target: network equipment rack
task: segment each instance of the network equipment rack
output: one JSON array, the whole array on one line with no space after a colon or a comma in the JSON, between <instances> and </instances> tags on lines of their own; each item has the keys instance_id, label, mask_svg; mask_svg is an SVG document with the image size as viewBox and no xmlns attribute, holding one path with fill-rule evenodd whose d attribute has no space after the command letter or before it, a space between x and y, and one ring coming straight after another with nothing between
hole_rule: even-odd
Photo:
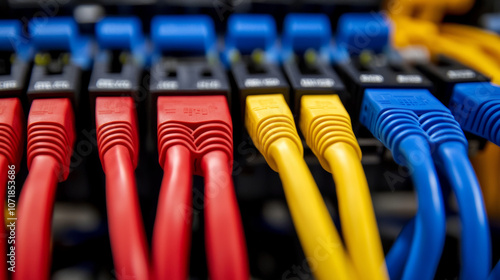
<instances>
[{"instance_id":1,"label":"network equipment rack","mask_svg":"<svg viewBox=\"0 0 500 280\"><path fill-rule=\"evenodd\" d=\"M395 279L500 279L500 206L500 104L500 34L498 8L493 1L469 0L335 0L265 1L243 0L185 1L29 1L9 0L0 4L0 181L4 188L0 199L4 214L0 252L0 279Z\"/></svg>"}]
</instances>

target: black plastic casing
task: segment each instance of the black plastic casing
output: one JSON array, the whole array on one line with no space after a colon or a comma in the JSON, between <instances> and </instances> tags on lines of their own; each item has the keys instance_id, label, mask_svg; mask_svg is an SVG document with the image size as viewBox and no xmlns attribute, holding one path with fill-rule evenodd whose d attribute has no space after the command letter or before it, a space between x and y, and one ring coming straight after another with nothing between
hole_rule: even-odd
<instances>
[{"instance_id":1,"label":"black plastic casing","mask_svg":"<svg viewBox=\"0 0 500 280\"><path fill-rule=\"evenodd\" d=\"M0 75L0 97L10 97L23 98L26 92L28 84L28 77L30 69L31 63L25 62L18 59L15 59L10 68L10 73L7 75Z\"/></svg>"},{"instance_id":2,"label":"black plastic casing","mask_svg":"<svg viewBox=\"0 0 500 280\"><path fill-rule=\"evenodd\" d=\"M231 65L230 74L231 74L236 92L240 99L241 115L244 117L246 97L250 95L269 94L283 94L286 101L290 106L290 87L284 75L279 67L275 64L265 63L259 65L260 71L256 73L252 73L250 70L249 62L242 60L243 61L236 62Z\"/></svg>"},{"instance_id":3,"label":"black plastic casing","mask_svg":"<svg viewBox=\"0 0 500 280\"><path fill-rule=\"evenodd\" d=\"M295 116L299 116L300 110L300 102L303 95L325 95L336 94L342 97L345 93L345 89L344 85L337 74L335 72L329 65L325 63L318 62L313 66L316 73L303 73L297 61L292 59L283 63L283 69L290 83L293 103L293 112Z\"/></svg>"},{"instance_id":4,"label":"black plastic casing","mask_svg":"<svg viewBox=\"0 0 500 280\"><path fill-rule=\"evenodd\" d=\"M416 69L408 64L401 62L388 62L382 65L371 65L367 67L360 67L355 56L353 59L348 62L338 64L335 68L346 85L346 89L349 94L344 95L343 102L350 114L353 124L358 122L360 112L360 108L365 90L370 88L419 89L426 89L431 90L433 86L432 82Z\"/></svg>"},{"instance_id":5,"label":"black plastic casing","mask_svg":"<svg viewBox=\"0 0 500 280\"><path fill-rule=\"evenodd\" d=\"M460 83L485 82L489 82L490 78L475 70L462 64L455 60L445 56L438 56L436 61L433 63L417 64L415 67L431 80L434 86L433 91L434 96L438 98L442 103L448 106L449 102L455 86Z\"/></svg>"},{"instance_id":6,"label":"black plastic casing","mask_svg":"<svg viewBox=\"0 0 500 280\"><path fill-rule=\"evenodd\" d=\"M81 68L73 64L70 64L63 66L61 73L55 74L49 74L47 70L46 66L35 65L33 68L27 93L29 102L39 98L69 98L74 106L77 107L77 102L80 96L81 80L82 73Z\"/></svg>"}]
</instances>

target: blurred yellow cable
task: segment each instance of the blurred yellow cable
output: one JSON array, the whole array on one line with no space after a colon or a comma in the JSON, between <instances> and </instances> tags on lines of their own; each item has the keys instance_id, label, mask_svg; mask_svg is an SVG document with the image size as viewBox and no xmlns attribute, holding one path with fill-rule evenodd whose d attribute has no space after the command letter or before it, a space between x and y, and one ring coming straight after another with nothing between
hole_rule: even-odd
<instances>
[{"instance_id":1,"label":"blurred yellow cable","mask_svg":"<svg viewBox=\"0 0 500 280\"><path fill-rule=\"evenodd\" d=\"M500 206L499 202L500 198L500 189L499 185L500 179L500 173L498 168L500 165L500 147L492 143L488 143L484 150L483 150L477 155L470 159L474 167L483 191L483 195L487 212L490 219L500 220Z\"/></svg>"},{"instance_id":2,"label":"blurred yellow cable","mask_svg":"<svg viewBox=\"0 0 500 280\"><path fill-rule=\"evenodd\" d=\"M385 263L384 256L368 186L361 162L361 151L356 139L352 130L350 118L348 114L337 95L318 95L316 96L303 96L301 100L300 118L299 125L308 145L318 158L324 169L333 174L338 200L343 233L349 254L353 260L353 264L358 273L360 279L372 279L376 280L389 279Z\"/></svg>"},{"instance_id":3,"label":"blurred yellow cable","mask_svg":"<svg viewBox=\"0 0 500 280\"><path fill-rule=\"evenodd\" d=\"M500 38L497 34L484 30L475 27L463 25L455 24L444 24L439 27L443 36L449 36L458 42L462 42L475 45L480 47L483 51L494 58L495 58L497 64L500 64Z\"/></svg>"},{"instance_id":4,"label":"blurred yellow cable","mask_svg":"<svg viewBox=\"0 0 500 280\"><path fill-rule=\"evenodd\" d=\"M455 59L491 77L494 83L500 83L500 65L487 54L484 53L479 45L468 44L464 42L457 42L455 37L452 38L441 35L437 26L429 22L403 17L392 17L395 24L394 37L395 46L399 48L411 45L423 45L428 48L432 55L436 55L443 54Z\"/></svg>"},{"instance_id":5,"label":"blurred yellow cable","mask_svg":"<svg viewBox=\"0 0 500 280\"><path fill-rule=\"evenodd\" d=\"M417 19L431 21L437 23L441 21L446 14L462 14L470 10L476 0L387 0L385 6L391 16L405 16L417 18Z\"/></svg>"},{"instance_id":6,"label":"blurred yellow cable","mask_svg":"<svg viewBox=\"0 0 500 280\"><path fill-rule=\"evenodd\" d=\"M324 202L311 174L303 158L303 148L295 127L293 117L282 94L248 96L246 100L245 125L251 138L256 146L263 155L271 168L279 173L293 221L306 256L310 264L314 277L320 280L338 279L343 280L357 279L356 275L350 260L345 251L341 240L334 225Z\"/></svg>"}]
</instances>

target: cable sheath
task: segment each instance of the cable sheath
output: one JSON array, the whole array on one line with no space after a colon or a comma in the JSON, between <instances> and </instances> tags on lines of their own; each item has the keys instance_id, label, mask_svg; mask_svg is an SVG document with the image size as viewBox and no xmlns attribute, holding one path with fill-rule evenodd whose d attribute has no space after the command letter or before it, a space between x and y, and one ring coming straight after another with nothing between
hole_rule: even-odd
<instances>
[{"instance_id":1,"label":"cable sheath","mask_svg":"<svg viewBox=\"0 0 500 280\"><path fill-rule=\"evenodd\" d=\"M401 141L400 148L400 154L404 157L409 169L412 173L412 179L418 198L418 209L415 221L415 227L413 240L408 258L403 275L402 279L409 280L433 279L443 249L445 236L445 218L443 198L441 194L439 181L431 155L427 139L419 136L411 136Z\"/></svg>"},{"instance_id":2,"label":"cable sheath","mask_svg":"<svg viewBox=\"0 0 500 280\"><path fill-rule=\"evenodd\" d=\"M240 280L248 280L249 276L249 272L246 248L244 237L242 224L231 175L230 162L226 152L215 150L204 155L201 164L203 175L205 179L205 230L208 265L209 269L210 279L219 280L229 279Z\"/></svg>"},{"instance_id":3,"label":"cable sheath","mask_svg":"<svg viewBox=\"0 0 500 280\"><path fill-rule=\"evenodd\" d=\"M132 275L138 279L149 279L149 272L148 253L146 239L137 194L134 169L129 151L125 146L117 145L108 150L103 157L103 165L106 175L106 196L108 217L109 231L114 262L116 275L118 279L126 279Z\"/></svg>"},{"instance_id":4,"label":"cable sheath","mask_svg":"<svg viewBox=\"0 0 500 280\"><path fill-rule=\"evenodd\" d=\"M407 261L413 238L414 229L415 225L415 219L413 218L404 226L398 237L391 247L391 248L386 257L386 260L390 279L401 279L404 269L405 265Z\"/></svg>"},{"instance_id":5,"label":"cable sheath","mask_svg":"<svg viewBox=\"0 0 500 280\"><path fill-rule=\"evenodd\" d=\"M325 157L329 164L334 178L339 204L339 209L343 232L348 251L359 274L362 279L387 279L387 274L375 216L368 186L362 166L357 153L352 146L346 143L340 142L331 146L325 152Z\"/></svg>"},{"instance_id":6,"label":"cable sheath","mask_svg":"<svg viewBox=\"0 0 500 280\"><path fill-rule=\"evenodd\" d=\"M315 276L319 279L351 279L356 278L351 262L344 250L342 242L331 220L330 215L308 168L294 142L286 138L282 138L273 143L270 148L270 153L272 158L276 163L283 186L288 205L301 243L309 262L310 266L315 267Z\"/></svg>"},{"instance_id":7,"label":"cable sheath","mask_svg":"<svg viewBox=\"0 0 500 280\"><path fill-rule=\"evenodd\" d=\"M462 226L461 247L461 279L487 279L491 266L491 247L489 227L480 186L470 162L463 144L455 142L442 143L438 149L439 165L443 170L452 187L457 199Z\"/></svg>"},{"instance_id":8,"label":"cable sheath","mask_svg":"<svg viewBox=\"0 0 500 280\"><path fill-rule=\"evenodd\" d=\"M161 165L164 167L164 174L160 191L153 235L152 248L152 258L154 275L154 279L159 279L184 280L188 278L190 242L191 238L192 210L192 177L193 170L190 160L190 151L184 145L176 145L169 148L166 152L165 162Z\"/></svg>"},{"instance_id":9,"label":"cable sheath","mask_svg":"<svg viewBox=\"0 0 500 280\"><path fill-rule=\"evenodd\" d=\"M20 280L29 279L36 280L49 279L50 264L51 258L50 253L51 249L51 224L53 207L60 169L59 165L54 157L47 155L37 155L32 161L29 174L23 187L18 204L17 215L16 251L17 255L16 262L16 272L12 274L15 280Z\"/></svg>"}]
</instances>

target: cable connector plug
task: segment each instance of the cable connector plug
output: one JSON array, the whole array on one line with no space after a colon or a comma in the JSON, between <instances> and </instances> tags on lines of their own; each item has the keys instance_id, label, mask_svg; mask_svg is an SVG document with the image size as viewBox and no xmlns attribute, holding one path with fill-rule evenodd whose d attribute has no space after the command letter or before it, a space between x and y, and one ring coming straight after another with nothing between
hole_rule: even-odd
<instances>
[{"instance_id":1,"label":"cable connector plug","mask_svg":"<svg viewBox=\"0 0 500 280\"><path fill-rule=\"evenodd\" d=\"M449 113L449 110L440 103L429 91L422 89L406 89L402 90L388 89L366 89L361 108L360 122L370 130L374 136L382 142L393 153L393 157L396 162L401 165L406 165L404 158L400 151L400 145L403 140L413 135L423 137L429 141L429 137L420 125L419 116L429 112L438 112Z\"/></svg>"},{"instance_id":2,"label":"cable connector plug","mask_svg":"<svg viewBox=\"0 0 500 280\"><path fill-rule=\"evenodd\" d=\"M307 144L319 160L323 168L332 174L331 167L325 157L326 150L337 143L341 142L352 146L361 160L361 150L353 133L350 118L340 99L337 95L308 95L302 97L301 102L300 121L299 125L304 136Z\"/></svg>"},{"instance_id":3,"label":"cable connector plug","mask_svg":"<svg viewBox=\"0 0 500 280\"><path fill-rule=\"evenodd\" d=\"M20 100L17 98L2 98L0 101L0 154L5 156L9 164L14 164L18 169L23 151L24 127L24 116L22 106Z\"/></svg>"},{"instance_id":4,"label":"cable connector plug","mask_svg":"<svg viewBox=\"0 0 500 280\"><path fill-rule=\"evenodd\" d=\"M217 150L224 151L232 163L233 155L232 124L228 104L225 96L164 96L158 97L157 103L158 115L157 121L159 160L163 169L168 148L174 145L185 145L191 152L195 175L202 175L201 160L204 155L212 151Z\"/></svg>"},{"instance_id":5,"label":"cable connector plug","mask_svg":"<svg viewBox=\"0 0 500 280\"><path fill-rule=\"evenodd\" d=\"M54 157L60 166L60 173L58 176L60 182L66 180L69 174L70 168L70 161L75 140L74 114L72 105L70 100L66 98L56 98L52 99L37 99L32 102L28 119L27 132L27 148L28 170L34 158L39 155L49 155Z\"/></svg>"},{"instance_id":6,"label":"cable connector plug","mask_svg":"<svg viewBox=\"0 0 500 280\"><path fill-rule=\"evenodd\" d=\"M282 94L267 94L263 95L248 96L246 99L246 104L245 125L252 140L257 148L265 158L268 164L274 171L278 172L278 168L273 158L270 154L270 148L275 141L283 138L287 138L296 145L298 151L303 155L303 146L297 132L292 114Z\"/></svg>"},{"instance_id":7,"label":"cable connector plug","mask_svg":"<svg viewBox=\"0 0 500 280\"><path fill-rule=\"evenodd\" d=\"M121 145L127 148L134 167L137 167L139 150L138 129L136 110L134 101L132 97L98 97L96 100L96 119L97 137L100 160L104 162L103 158L107 151L117 145Z\"/></svg>"},{"instance_id":8,"label":"cable connector plug","mask_svg":"<svg viewBox=\"0 0 500 280\"><path fill-rule=\"evenodd\" d=\"M488 140L500 146L500 87L488 82L481 82L479 83L467 83L457 84L454 89L450 102L449 107L454 117L460 124L463 130L475 134Z\"/></svg>"}]
</instances>

